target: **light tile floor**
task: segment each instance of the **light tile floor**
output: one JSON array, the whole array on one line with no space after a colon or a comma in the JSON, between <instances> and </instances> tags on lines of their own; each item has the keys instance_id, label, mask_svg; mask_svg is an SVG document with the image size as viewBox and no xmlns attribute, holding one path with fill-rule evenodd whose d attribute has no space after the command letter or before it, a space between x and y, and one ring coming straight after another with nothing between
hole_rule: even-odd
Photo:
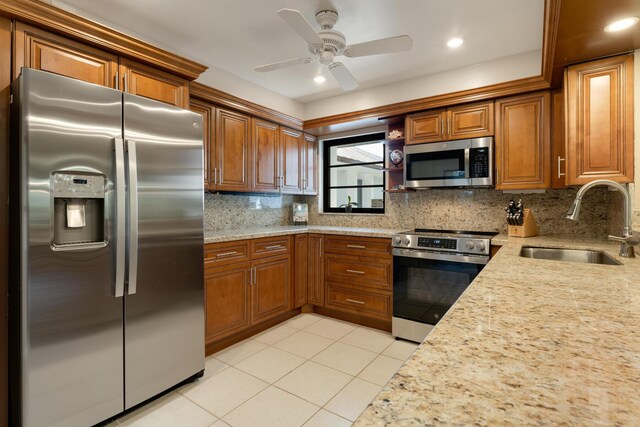
<instances>
[{"instance_id":1,"label":"light tile floor","mask_svg":"<svg viewBox=\"0 0 640 427\"><path fill-rule=\"evenodd\" d=\"M113 422L111 426L161 427L188 426L216 427L273 426L337 427L350 426L415 349L417 345L407 342L394 340L390 334L314 314L301 314L286 322L206 358L205 376L194 383L183 386Z\"/></svg>"}]
</instances>

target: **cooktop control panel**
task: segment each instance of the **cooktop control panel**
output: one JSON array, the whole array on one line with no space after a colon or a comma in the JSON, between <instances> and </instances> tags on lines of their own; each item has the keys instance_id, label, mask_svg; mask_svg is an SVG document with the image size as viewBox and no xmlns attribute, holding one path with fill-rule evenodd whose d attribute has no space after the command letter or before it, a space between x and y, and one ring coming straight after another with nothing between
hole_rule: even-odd
<instances>
[{"instance_id":1,"label":"cooktop control panel","mask_svg":"<svg viewBox=\"0 0 640 427\"><path fill-rule=\"evenodd\" d=\"M449 249L453 250L457 249L457 239L446 239L422 237L418 237L418 241L417 246L426 248Z\"/></svg>"}]
</instances>

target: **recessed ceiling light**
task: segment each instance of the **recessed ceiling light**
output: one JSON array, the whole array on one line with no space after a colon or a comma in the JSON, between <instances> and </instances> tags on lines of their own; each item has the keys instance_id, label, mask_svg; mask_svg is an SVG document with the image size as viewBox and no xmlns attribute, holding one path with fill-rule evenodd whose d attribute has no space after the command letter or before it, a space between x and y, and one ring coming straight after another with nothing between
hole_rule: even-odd
<instances>
[{"instance_id":1,"label":"recessed ceiling light","mask_svg":"<svg viewBox=\"0 0 640 427\"><path fill-rule=\"evenodd\" d=\"M627 17L622 19L615 21L607 25L604 29L605 32L615 32L623 30L628 28L638 23L640 19L637 17Z\"/></svg>"},{"instance_id":2,"label":"recessed ceiling light","mask_svg":"<svg viewBox=\"0 0 640 427\"><path fill-rule=\"evenodd\" d=\"M447 42L447 46L451 48L456 48L462 45L463 44L463 40L460 38L452 38Z\"/></svg>"},{"instance_id":3,"label":"recessed ceiling light","mask_svg":"<svg viewBox=\"0 0 640 427\"><path fill-rule=\"evenodd\" d=\"M314 80L315 83L320 84L324 83L326 80L326 78L325 77L321 75L316 75L318 76L315 76L313 80Z\"/></svg>"}]
</instances>

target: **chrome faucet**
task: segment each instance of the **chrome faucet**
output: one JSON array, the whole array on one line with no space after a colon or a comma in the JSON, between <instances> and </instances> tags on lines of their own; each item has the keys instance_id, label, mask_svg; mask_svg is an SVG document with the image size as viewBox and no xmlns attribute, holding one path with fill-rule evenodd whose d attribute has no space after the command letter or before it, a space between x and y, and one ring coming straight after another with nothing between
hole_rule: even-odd
<instances>
[{"instance_id":1,"label":"chrome faucet","mask_svg":"<svg viewBox=\"0 0 640 427\"><path fill-rule=\"evenodd\" d=\"M620 250L620 256L631 258L635 257L634 246L640 244L640 239L633 236L631 225L631 212L632 214L631 198L626 186L611 180L602 179L596 180L586 184L579 189L575 199L565 217L576 222L579 218L579 212L582 198L587 191L592 188L598 186L607 186L616 189L620 191L624 199L623 226L623 236L621 237L608 235L609 240L617 241L621 243Z\"/></svg>"}]
</instances>

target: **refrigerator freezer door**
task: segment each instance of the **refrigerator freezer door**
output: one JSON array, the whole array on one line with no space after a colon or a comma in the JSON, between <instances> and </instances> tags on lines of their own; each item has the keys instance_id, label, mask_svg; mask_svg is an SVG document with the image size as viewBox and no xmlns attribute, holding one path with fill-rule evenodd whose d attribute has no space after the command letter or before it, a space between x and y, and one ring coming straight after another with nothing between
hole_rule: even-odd
<instances>
[{"instance_id":1,"label":"refrigerator freezer door","mask_svg":"<svg viewBox=\"0 0 640 427\"><path fill-rule=\"evenodd\" d=\"M194 113L134 95L124 94L124 139L128 151L129 209L128 279L129 289L125 297L125 407L129 408L204 370L203 205L203 138L201 117Z\"/></svg>"},{"instance_id":2,"label":"refrigerator freezer door","mask_svg":"<svg viewBox=\"0 0 640 427\"><path fill-rule=\"evenodd\" d=\"M20 280L12 283L11 291L20 297L19 307L12 307L13 313L19 309L20 329L13 342L20 340L18 366L13 366L12 398L20 396L19 411L22 426L88 426L123 411L123 299L113 295L116 268L115 203L115 144L122 131L122 94L113 90L40 71L25 68L13 87L14 149L19 150L19 202L20 218ZM104 233L104 242L91 245L73 244L56 247L54 243L54 216L65 215L65 207L55 210L61 200L53 191L54 179L71 175L70 191L80 191L89 184L100 186L96 191L104 191L104 199L67 199L88 202L84 226L66 230L62 220L60 232L78 232L89 226Z\"/></svg>"}]
</instances>

